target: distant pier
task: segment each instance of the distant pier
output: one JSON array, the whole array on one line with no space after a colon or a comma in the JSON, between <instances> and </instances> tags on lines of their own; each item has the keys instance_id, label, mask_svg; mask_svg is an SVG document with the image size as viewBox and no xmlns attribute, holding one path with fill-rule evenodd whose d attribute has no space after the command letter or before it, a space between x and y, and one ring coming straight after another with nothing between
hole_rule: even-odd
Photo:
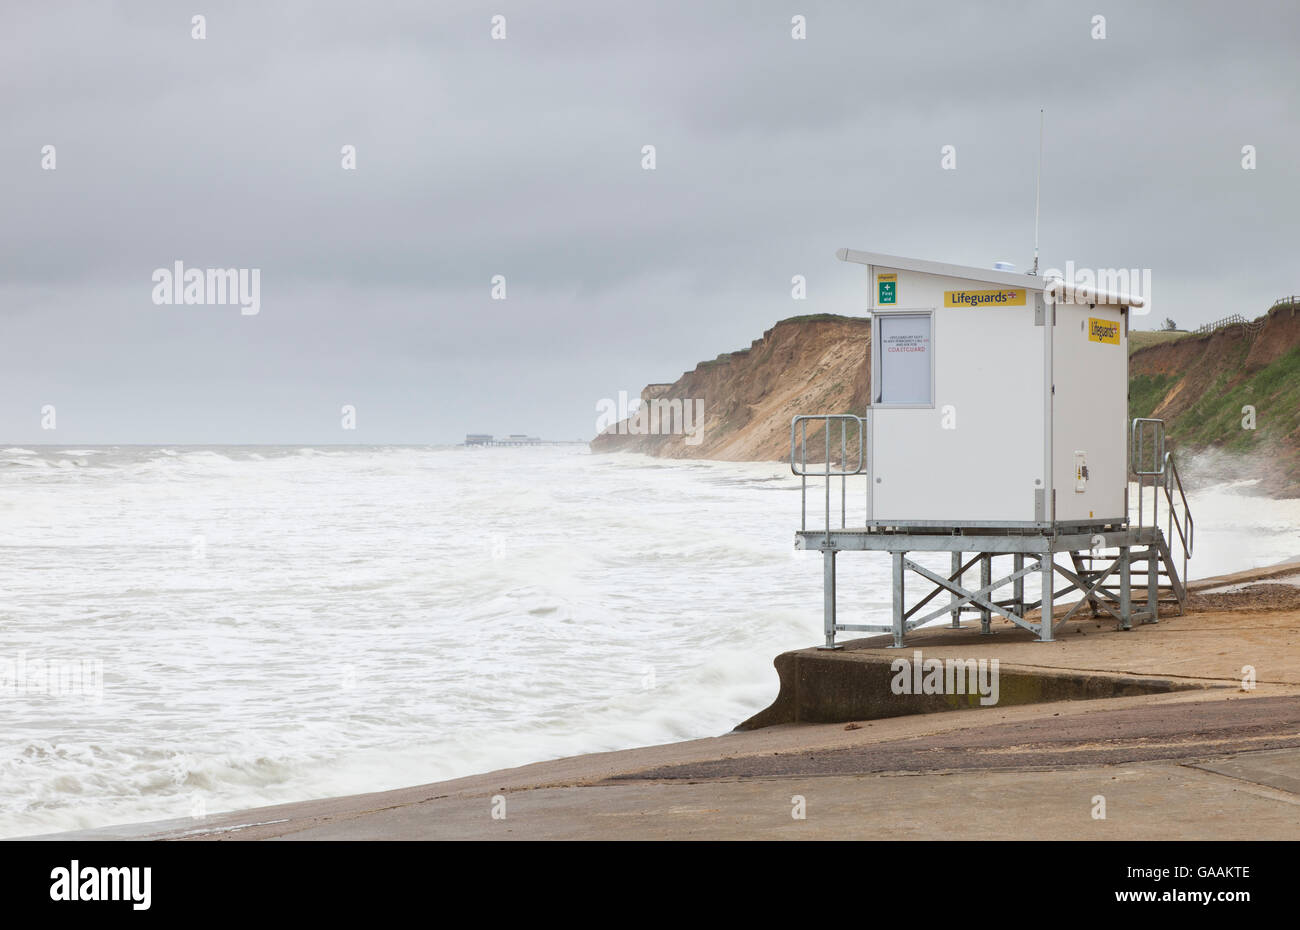
<instances>
[{"instance_id":1,"label":"distant pier","mask_svg":"<svg viewBox=\"0 0 1300 930\"><path fill-rule=\"evenodd\" d=\"M541 446L576 445L588 445L588 440L548 440L522 434L513 434L502 437L496 437L491 434L468 434L463 445L467 447Z\"/></svg>"}]
</instances>

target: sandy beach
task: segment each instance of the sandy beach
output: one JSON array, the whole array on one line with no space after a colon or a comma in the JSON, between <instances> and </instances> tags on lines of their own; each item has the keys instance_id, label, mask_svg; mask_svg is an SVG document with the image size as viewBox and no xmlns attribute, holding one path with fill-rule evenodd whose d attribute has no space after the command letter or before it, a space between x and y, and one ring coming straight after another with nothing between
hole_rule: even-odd
<instances>
[{"instance_id":1,"label":"sandy beach","mask_svg":"<svg viewBox=\"0 0 1300 930\"><path fill-rule=\"evenodd\" d=\"M1106 619L1073 619L1057 643L1041 644L1008 624L995 624L996 636L980 637L976 628L920 630L913 644L928 656L997 657L1005 668L1167 680L1187 689L1106 699L978 708L831 724L793 723L697 740L561 759L399 790L295 803L182 820L61 834L57 838L140 838L182 840L349 839L940 839L972 832L1003 839L1300 839L1300 588L1293 586L1300 562L1193 582L1188 612L1121 633ZM885 651L879 638L849 644L865 656ZM1254 687L1243 687L1243 666L1257 670ZM1097 798L1104 798L1105 818L1097 817Z\"/></svg>"}]
</instances>

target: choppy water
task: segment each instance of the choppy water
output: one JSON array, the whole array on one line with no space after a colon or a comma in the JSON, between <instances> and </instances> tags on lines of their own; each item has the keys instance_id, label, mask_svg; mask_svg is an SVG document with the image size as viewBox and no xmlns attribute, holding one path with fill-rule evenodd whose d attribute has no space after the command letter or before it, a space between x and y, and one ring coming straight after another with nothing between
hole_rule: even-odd
<instances>
[{"instance_id":1,"label":"choppy water","mask_svg":"<svg viewBox=\"0 0 1300 930\"><path fill-rule=\"evenodd\" d=\"M0 698L0 837L185 816L270 803L411 785L564 755L716 735L770 703L777 690L773 656L820 639L820 557L791 548L799 506L796 481L781 464L670 462L631 456L592 456L579 447L520 449L400 448L122 448L5 450L0 456L0 685L17 680ZM1300 502L1262 501L1223 487L1195 500L1200 551L1193 576L1248 567L1300 553ZM840 557L841 616L887 622L888 559L854 554Z\"/></svg>"}]
</instances>

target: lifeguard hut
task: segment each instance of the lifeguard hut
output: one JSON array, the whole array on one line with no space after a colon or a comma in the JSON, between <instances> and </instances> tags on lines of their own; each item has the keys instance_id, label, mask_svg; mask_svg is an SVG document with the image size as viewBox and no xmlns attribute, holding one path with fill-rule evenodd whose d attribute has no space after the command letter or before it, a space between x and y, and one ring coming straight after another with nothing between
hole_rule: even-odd
<instances>
[{"instance_id":1,"label":"lifeguard hut","mask_svg":"<svg viewBox=\"0 0 1300 930\"><path fill-rule=\"evenodd\" d=\"M1143 307L1143 296L1031 275L842 249L837 258L866 267L871 333L869 402L865 411L795 416L791 428L791 468L801 478L802 520L795 547L823 552L825 648L834 648L837 632L891 632L898 647L910 630L948 614L957 628L963 613L977 613L986 634L994 613L1048 641L1085 604L1094 616L1106 612L1125 630L1135 622L1158 622L1161 602L1181 611L1186 601L1186 566L1193 547L1193 522L1160 419L1128 419L1128 330L1130 313ZM836 596L836 556L843 551L887 551L892 557L892 621L889 626L838 622ZM919 552L951 552L951 569L946 575L907 557ZM1075 589L1081 597L1061 618L1053 615L1054 604ZM921 596L908 600L905 582L909 572L926 582ZM1024 578L1038 572L1042 596L1027 602ZM1011 569L995 579L994 562L1009 556ZM1137 486L1136 508L1130 510L1130 477ZM1170 547L1177 532L1182 572ZM962 581L978 568L978 587ZM1033 623L1025 616L1037 607L1042 613Z\"/></svg>"}]
</instances>

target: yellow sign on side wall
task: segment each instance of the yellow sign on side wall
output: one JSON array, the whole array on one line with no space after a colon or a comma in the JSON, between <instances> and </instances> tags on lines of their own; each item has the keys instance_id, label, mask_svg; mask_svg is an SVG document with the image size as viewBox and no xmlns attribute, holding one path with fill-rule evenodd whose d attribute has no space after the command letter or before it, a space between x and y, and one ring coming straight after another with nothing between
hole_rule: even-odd
<instances>
[{"instance_id":1,"label":"yellow sign on side wall","mask_svg":"<svg viewBox=\"0 0 1300 930\"><path fill-rule=\"evenodd\" d=\"M1095 318L1089 318L1088 323L1088 340L1100 343L1116 345L1120 345L1120 322Z\"/></svg>"},{"instance_id":2,"label":"yellow sign on side wall","mask_svg":"<svg viewBox=\"0 0 1300 930\"><path fill-rule=\"evenodd\" d=\"M1024 306L1026 302L1026 291L1016 289L1005 289L1003 290L961 290L944 292L944 307L949 308L996 308L1012 306Z\"/></svg>"}]
</instances>

